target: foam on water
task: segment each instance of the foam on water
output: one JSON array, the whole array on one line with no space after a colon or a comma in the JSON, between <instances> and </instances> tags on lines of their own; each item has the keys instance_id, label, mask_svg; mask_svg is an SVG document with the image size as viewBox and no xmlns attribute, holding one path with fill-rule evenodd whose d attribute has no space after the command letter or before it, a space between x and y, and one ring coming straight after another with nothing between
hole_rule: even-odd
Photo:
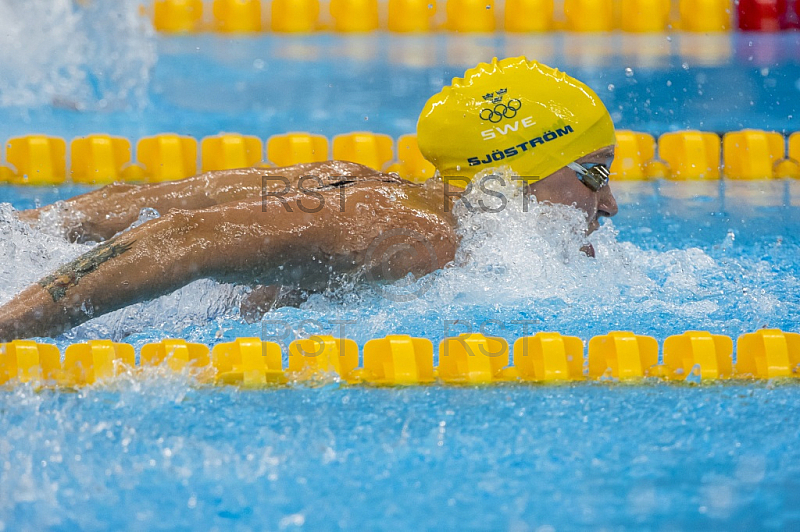
<instances>
[{"instance_id":1,"label":"foam on water","mask_svg":"<svg viewBox=\"0 0 800 532\"><path fill-rule=\"evenodd\" d=\"M9 204L0 204L0 255L4 259L0 268L0 300L6 302L18 291L41 278L45 274L54 270L63 263L72 259L89 249L89 245L71 245L58 235L45 233L33 228L17 219L13 207Z\"/></svg>"},{"instance_id":2,"label":"foam on water","mask_svg":"<svg viewBox=\"0 0 800 532\"><path fill-rule=\"evenodd\" d=\"M643 249L631 243L618 240L618 232L610 219L588 238L597 252L593 259L579 250L588 240L584 234L585 214L572 207L531 202L527 206L513 184L501 191L507 199L505 207L494 213L457 206L461 244L455 264L419 281L397 287L381 287L373 292L362 290L346 295L338 294L343 303L315 297L306 307L321 314L353 315L359 322L352 330L360 340L362 331L379 336L395 330L422 329L431 338L445 337L445 326L449 333L475 331L484 321L488 332L511 338L521 335L523 324L511 322L530 321L528 331L554 330L586 337L618 329L633 330L662 337L691 329L705 328L724 333L737 334L766 325L785 326L785 317L800 314L792 289L800 285L793 271L776 272L771 263L748 256L728 256L732 243L722 242L722 260L697 247L659 251ZM468 203L477 208L480 191L476 188ZM496 197L484 197L486 207L500 206ZM442 324L456 320L468 323L465 327ZM419 295L408 301L398 295Z\"/></svg>"},{"instance_id":3,"label":"foam on water","mask_svg":"<svg viewBox=\"0 0 800 532\"><path fill-rule=\"evenodd\" d=\"M90 321L70 331L64 336L65 340L77 341L95 338L110 338L121 340L131 333L151 328L163 330L165 334L179 335L186 327L193 325L207 327L209 322L220 317L236 317L239 301L248 288L218 283L208 280L199 280L169 294L149 302L129 306ZM5 302L22 289L40 279L46 274L90 249L94 244L70 244L61 237L54 235L53 227L49 226L45 233L17 220L14 209L8 204L0 204L0 253L5 259L0 266L0 301ZM152 219L152 214L145 209L140 219Z\"/></svg>"},{"instance_id":4,"label":"foam on water","mask_svg":"<svg viewBox=\"0 0 800 532\"><path fill-rule=\"evenodd\" d=\"M140 16L140 0L91 0L78 2L74 0L0 0L0 106L31 107L49 105L85 110L93 109L106 110L144 106L150 74L156 60L154 33L146 17Z\"/></svg>"}]
</instances>

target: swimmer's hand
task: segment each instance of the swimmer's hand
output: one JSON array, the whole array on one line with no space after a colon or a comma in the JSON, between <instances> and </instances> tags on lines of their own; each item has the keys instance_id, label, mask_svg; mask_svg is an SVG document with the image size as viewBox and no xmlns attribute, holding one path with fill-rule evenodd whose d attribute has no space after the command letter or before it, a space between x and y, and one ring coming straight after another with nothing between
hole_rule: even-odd
<instances>
[{"instance_id":1,"label":"swimmer's hand","mask_svg":"<svg viewBox=\"0 0 800 532\"><path fill-rule=\"evenodd\" d=\"M240 314L247 323L253 323L257 322L268 312L274 309L285 307L297 307L306 300L308 296L308 292L297 288L290 288L279 285L271 285L265 286L259 285L246 295L240 304Z\"/></svg>"}]
</instances>

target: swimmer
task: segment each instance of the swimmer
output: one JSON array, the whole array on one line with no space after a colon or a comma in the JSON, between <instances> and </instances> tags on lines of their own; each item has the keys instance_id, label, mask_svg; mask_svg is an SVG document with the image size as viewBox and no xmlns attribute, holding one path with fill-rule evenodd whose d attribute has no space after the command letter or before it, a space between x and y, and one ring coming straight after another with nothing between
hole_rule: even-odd
<instances>
[{"instance_id":1,"label":"swimmer","mask_svg":"<svg viewBox=\"0 0 800 532\"><path fill-rule=\"evenodd\" d=\"M506 165L521 177L522 192L544 202L572 205L586 213L587 234L599 227L599 217L616 215L617 205L608 183L608 168L614 155L615 134L611 118L597 95L584 84L556 70L524 58L511 58L478 65L428 100L418 121L418 142L423 155L435 165L440 176L421 185L350 162L334 161L271 169L255 168L210 172L180 181L150 184L113 184L53 205L19 212L20 219L34 225L59 215L64 236L75 242L99 241L95 247L25 289L0 308L0 340L56 335L91 318L174 291L200 277L256 286L243 308L255 315L280 305L299 303L304 294L325 288L336 275L361 272L376 280L396 280L410 273L418 277L444 267L453 260L459 243L452 206L457 191L483 170ZM161 216L131 228L143 208L154 208Z\"/></svg>"}]
</instances>

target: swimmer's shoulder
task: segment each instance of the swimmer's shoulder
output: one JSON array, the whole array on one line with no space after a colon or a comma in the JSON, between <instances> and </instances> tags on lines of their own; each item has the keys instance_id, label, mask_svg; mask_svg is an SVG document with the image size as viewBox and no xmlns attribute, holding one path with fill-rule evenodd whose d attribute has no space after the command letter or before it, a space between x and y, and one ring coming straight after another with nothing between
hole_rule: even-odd
<instances>
[{"instance_id":1,"label":"swimmer's shoulder","mask_svg":"<svg viewBox=\"0 0 800 532\"><path fill-rule=\"evenodd\" d=\"M356 184L378 183L413 186L414 184L401 178L397 174L382 172L362 164L348 161L334 160L329 161L301 164L290 167L275 169L274 172L278 174L282 171L295 177L298 181L302 179L304 188L309 189L321 189L350 186Z\"/></svg>"},{"instance_id":2,"label":"swimmer's shoulder","mask_svg":"<svg viewBox=\"0 0 800 532\"><path fill-rule=\"evenodd\" d=\"M284 190L288 187L296 187L303 192L348 189L381 188L392 189L399 187L407 190L409 194L427 196L432 195L440 199L442 195L442 182L439 178L430 179L423 183L409 181L392 172L383 172L355 162L336 160L299 164L285 167L265 168L250 168L237 171L260 175L263 182L262 187L269 185L277 189Z\"/></svg>"}]
</instances>

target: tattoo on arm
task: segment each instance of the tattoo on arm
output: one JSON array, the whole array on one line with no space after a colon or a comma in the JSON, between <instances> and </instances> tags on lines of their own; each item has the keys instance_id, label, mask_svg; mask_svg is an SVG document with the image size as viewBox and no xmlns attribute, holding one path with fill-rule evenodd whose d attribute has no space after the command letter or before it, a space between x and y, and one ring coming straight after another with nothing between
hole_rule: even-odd
<instances>
[{"instance_id":1,"label":"tattoo on arm","mask_svg":"<svg viewBox=\"0 0 800 532\"><path fill-rule=\"evenodd\" d=\"M81 278L96 270L101 264L130 250L135 240L118 244L115 238L100 244L71 262L61 267L51 274L40 280L39 284L50 293L55 303L65 296L68 289L78 284Z\"/></svg>"}]
</instances>

